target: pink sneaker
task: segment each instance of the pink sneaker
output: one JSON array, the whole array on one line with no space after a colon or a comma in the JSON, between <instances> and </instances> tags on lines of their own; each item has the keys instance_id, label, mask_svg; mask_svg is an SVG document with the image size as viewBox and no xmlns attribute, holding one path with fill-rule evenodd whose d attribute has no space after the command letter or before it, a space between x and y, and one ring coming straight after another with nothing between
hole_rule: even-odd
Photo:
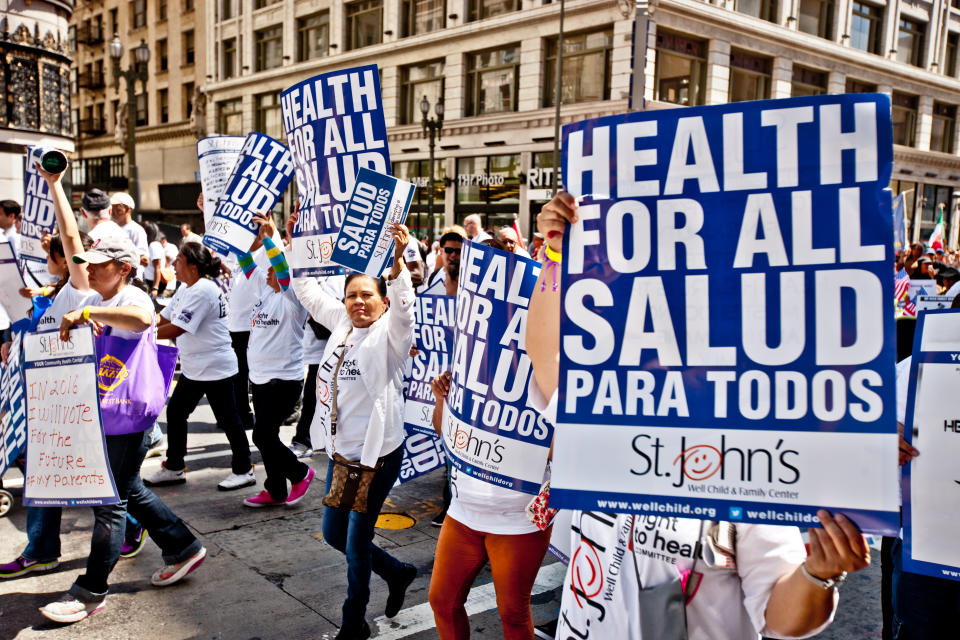
<instances>
[{"instance_id":1,"label":"pink sneaker","mask_svg":"<svg viewBox=\"0 0 960 640\"><path fill-rule=\"evenodd\" d=\"M285 504L291 506L296 504L303 499L308 490L311 483L315 476L315 471L311 468L308 467L308 472L305 478L299 482L293 483Z\"/></svg>"},{"instance_id":2,"label":"pink sneaker","mask_svg":"<svg viewBox=\"0 0 960 640\"><path fill-rule=\"evenodd\" d=\"M280 500L276 500L271 497L268 491L263 490L255 496L244 499L243 504L248 507L257 508L283 505L284 501Z\"/></svg>"}]
</instances>

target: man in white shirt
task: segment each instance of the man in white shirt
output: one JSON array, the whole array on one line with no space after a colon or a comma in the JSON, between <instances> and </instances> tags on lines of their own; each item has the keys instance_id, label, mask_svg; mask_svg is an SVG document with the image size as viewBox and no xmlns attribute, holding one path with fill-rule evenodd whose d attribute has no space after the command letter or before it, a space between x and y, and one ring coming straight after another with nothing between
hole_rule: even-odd
<instances>
[{"instance_id":1,"label":"man in white shirt","mask_svg":"<svg viewBox=\"0 0 960 640\"><path fill-rule=\"evenodd\" d=\"M517 235L514 229L511 227L504 226L499 231L498 236L501 243L503 243L507 251L523 257L530 258L530 254L526 250L519 246Z\"/></svg>"},{"instance_id":2,"label":"man in white shirt","mask_svg":"<svg viewBox=\"0 0 960 640\"><path fill-rule=\"evenodd\" d=\"M84 193L81 204L81 214L88 224L88 234L94 242L106 237L124 235L124 231L111 219L111 208L110 197L100 189L92 189Z\"/></svg>"},{"instance_id":3,"label":"man in white shirt","mask_svg":"<svg viewBox=\"0 0 960 640\"><path fill-rule=\"evenodd\" d=\"M202 237L192 231L191 225L187 223L183 223L180 227L182 239L183 243L187 242L191 242L202 243Z\"/></svg>"},{"instance_id":4,"label":"man in white shirt","mask_svg":"<svg viewBox=\"0 0 960 640\"><path fill-rule=\"evenodd\" d=\"M482 228L482 222L479 214L469 214L464 220L463 226L467 233L470 240L474 242L480 243L493 237L489 234Z\"/></svg>"},{"instance_id":5,"label":"man in white shirt","mask_svg":"<svg viewBox=\"0 0 960 640\"><path fill-rule=\"evenodd\" d=\"M2 230L2 237L8 241L16 254L19 255L20 251L20 235L17 227L17 223L21 214L21 208L20 204L13 200L4 200L0 202L0 230Z\"/></svg>"},{"instance_id":6,"label":"man in white shirt","mask_svg":"<svg viewBox=\"0 0 960 640\"><path fill-rule=\"evenodd\" d=\"M111 215L115 223L126 233L137 249L140 259L140 266L137 271L138 277L142 277L143 268L149 261L149 251L146 233L142 226L131 219L135 204L132 197L127 192L117 192L111 195Z\"/></svg>"},{"instance_id":7,"label":"man in white shirt","mask_svg":"<svg viewBox=\"0 0 960 640\"><path fill-rule=\"evenodd\" d=\"M425 271L420 251L420 242L412 234L404 251L404 260L407 268L410 272L411 278L414 288L418 287L423 283L425 275Z\"/></svg>"}]
</instances>

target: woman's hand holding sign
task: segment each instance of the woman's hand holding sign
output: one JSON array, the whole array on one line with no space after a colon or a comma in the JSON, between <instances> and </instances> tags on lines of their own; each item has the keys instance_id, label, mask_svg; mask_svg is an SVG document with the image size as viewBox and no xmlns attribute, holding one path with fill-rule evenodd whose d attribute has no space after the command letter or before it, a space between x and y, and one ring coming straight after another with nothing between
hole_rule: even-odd
<instances>
[{"instance_id":1,"label":"woman's hand holding sign","mask_svg":"<svg viewBox=\"0 0 960 640\"><path fill-rule=\"evenodd\" d=\"M405 266L404 255L404 251L409 241L409 232L407 227L400 223L389 223L388 226L394 241L394 261L390 276L391 280L397 278L402 270Z\"/></svg>"}]
</instances>

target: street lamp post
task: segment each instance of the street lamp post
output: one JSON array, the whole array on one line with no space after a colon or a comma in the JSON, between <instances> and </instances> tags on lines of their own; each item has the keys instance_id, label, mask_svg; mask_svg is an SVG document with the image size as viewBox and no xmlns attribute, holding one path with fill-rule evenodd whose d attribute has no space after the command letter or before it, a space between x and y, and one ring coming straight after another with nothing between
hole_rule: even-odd
<instances>
[{"instance_id":1,"label":"street lamp post","mask_svg":"<svg viewBox=\"0 0 960 640\"><path fill-rule=\"evenodd\" d=\"M141 82L145 94L147 79L147 63L150 57L150 51L144 40L134 50L135 65L127 70L120 70L120 61L124 53L124 47L116 33L108 47L110 55L113 61L113 73L115 85L115 90L119 91L120 78L125 79L127 88L127 115L128 119L127 130L126 151L128 162L128 190L135 203L139 207L139 193L138 172L135 153L136 103L135 85L137 80Z\"/></svg>"},{"instance_id":2,"label":"street lamp post","mask_svg":"<svg viewBox=\"0 0 960 640\"><path fill-rule=\"evenodd\" d=\"M430 103L425 95L419 104L422 115L423 138L429 137L429 179L428 202L428 213L431 234L434 230L434 196L435 174L435 150L436 140L441 138L444 112L443 97L439 98L434 106L435 118L428 118Z\"/></svg>"}]
</instances>

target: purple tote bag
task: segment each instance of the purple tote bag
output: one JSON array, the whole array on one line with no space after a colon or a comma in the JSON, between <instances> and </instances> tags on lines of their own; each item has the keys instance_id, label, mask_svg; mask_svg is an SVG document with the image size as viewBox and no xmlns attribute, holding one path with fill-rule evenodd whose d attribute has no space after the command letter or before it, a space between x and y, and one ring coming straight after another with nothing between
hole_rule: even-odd
<instances>
[{"instance_id":1,"label":"purple tote bag","mask_svg":"<svg viewBox=\"0 0 960 640\"><path fill-rule=\"evenodd\" d=\"M98 361L98 384L102 424L106 435L121 435L145 431L153 426L165 404L173 378L178 352L177 348L156 344L152 328L143 332L137 341L113 336L107 331L96 339L96 349Z\"/></svg>"}]
</instances>

